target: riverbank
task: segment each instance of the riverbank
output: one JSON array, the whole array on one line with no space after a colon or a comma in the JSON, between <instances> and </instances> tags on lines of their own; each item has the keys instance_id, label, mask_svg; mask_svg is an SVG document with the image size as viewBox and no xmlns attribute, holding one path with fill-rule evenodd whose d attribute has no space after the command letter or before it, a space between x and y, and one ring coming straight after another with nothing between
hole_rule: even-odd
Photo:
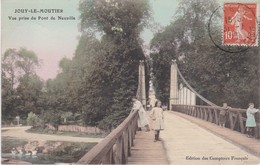
<instances>
[{"instance_id":1,"label":"riverbank","mask_svg":"<svg viewBox=\"0 0 260 165\"><path fill-rule=\"evenodd\" d=\"M2 137L7 137L7 136L11 137L15 137L21 139L25 139L33 141L33 140L42 141L48 141L46 140L53 141L58 141L63 140L61 141L76 142L95 142L97 143L103 140L103 138L98 138L80 137L73 137L69 136L55 135L56 134L51 135L27 132L25 131L31 128L30 126L23 126L21 127L10 127L2 128Z\"/></svg>"},{"instance_id":2,"label":"riverbank","mask_svg":"<svg viewBox=\"0 0 260 165\"><path fill-rule=\"evenodd\" d=\"M33 164L48 164L61 163L59 162L66 163L72 163L77 161L81 157L85 154L95 145L103 139L103 138L76 137L58 135L50 135L28 132L25 131L31 128L27 126L25 127L10 127L2 128L2 164L20 164L19 161L23 162L23 161L32 163ZM27 156L23 155L12 155L11 152L12 148L18 148L19 150L24 149ZM37 149L37 156L28 156L28 152Z\"/></svg>"}]
</instances>

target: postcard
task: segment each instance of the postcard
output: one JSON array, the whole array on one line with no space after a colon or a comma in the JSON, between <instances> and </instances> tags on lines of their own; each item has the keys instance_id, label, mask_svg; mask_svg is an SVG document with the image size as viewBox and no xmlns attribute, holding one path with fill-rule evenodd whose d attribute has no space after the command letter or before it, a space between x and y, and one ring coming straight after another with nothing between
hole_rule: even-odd
<instances>
[{"instance_id":1,"label":"postcard","mask_svg":"<svg viewBox=\"0 0 260 165\"><path fill-rule=\"evenodd\" d=\"M100 0L1 0L1 158L2 164L116 164L231 164L260 164L260 55L259 40L260 4L258 0Z\"/></svg>"}]
</instances>

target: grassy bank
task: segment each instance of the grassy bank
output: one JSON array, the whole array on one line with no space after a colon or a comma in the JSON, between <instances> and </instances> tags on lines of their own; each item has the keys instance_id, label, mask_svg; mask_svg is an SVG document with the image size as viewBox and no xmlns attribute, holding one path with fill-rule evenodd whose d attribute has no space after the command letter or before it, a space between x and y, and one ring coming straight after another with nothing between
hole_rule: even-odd
<instances>
[{"instance_id":1,"label":"grassy bank","mask_svg":"<svg viewBox=\"0 0 260 165\"><path fill-rule=\"evenodd\" d=\"M76 137L80 137L97 138L103 138L108 135L104 133L102 134L90 134L79 132L69 132L57 131L51 130L47 128L32 128L25 131L28 132L34 133L45 134L49 134L54 135L52 134L66 136Z\"/></svg>"},{"instance_id":2,"label":"grassy bank","mask_svg":"<svg viewBox=\"0 0 260 165\"><path fill-rule=\"evenodd\" d=\"M23 146L28 143L28 141L23 139L19 139L11 137L2 137L1 144L2 153L10 153L12 149L13 148L19 146Z\"/></svg>"}]
</instances>

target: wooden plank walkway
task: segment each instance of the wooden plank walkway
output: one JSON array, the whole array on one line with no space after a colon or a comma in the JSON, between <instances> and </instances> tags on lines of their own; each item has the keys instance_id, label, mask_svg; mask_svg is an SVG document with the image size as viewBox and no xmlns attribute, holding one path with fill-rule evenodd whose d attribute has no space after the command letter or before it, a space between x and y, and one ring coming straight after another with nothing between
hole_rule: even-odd
<instances>
[{"instance_id":1,"label":"wooden plank walkway","mask_svg":"<svg viewBox=\"0 0 260 165\"><path fill-rule=\"evenodd\" d=\"M128 164L157 164L155 165L162 164L169 164L167 158L167 157L163 143L160 141L154 142L154 132L152 131L147 132L141 131L137 131L137 133L134 142L134 147L131 148L131 155L132 156L128 157Z\"/></svg>"},{"instance_id":2,"label":"wooden plank walkway","mask_svg":"<svg viewBox=\"0 0 260 165\"><path fill-rule=\"evenodd\" d=\"M166 129L161 134L161 136L164 141L166 152L168 156L170 164L177 164L188 165L192 164L197 165L216 165L220 164L231 165L236 165L253 164L255 165L260 163L260 157L249 152L245 151L243 147L236 145L231 141L227 139L217 135L217 133L213 133L208 130L217 130L221 133L225 132L225 134L230 135L234 139L240 139L246 140L248 144L259 145L260 141L250 138L248 138L244 135L228 129L222 128L216 125L193 117L178 113L174 112L166 111L165 114L165 123ZM208 127L206 129L202 127ZM242 140L237 141L242 142Z\"/></svg>"},{"instance_id":3,"label":"wooden plank walkway","mask_svg":"<svg viewBox=\"0 0 260 165\"><path fill-rule=\"evenodd\" d=\"M137 131L136 138L134 141L134 146L132 149L132 155L128 159L128 164L167 164L198 165L216 165L220 164L229 165L260 164L260 140L249 138L242 134L225 128L222 128L214 124L189 116L175 112L165 111L165 123L166 129L160 133L162 141L157 142L153 142L154 136L154 131L147 132Z\"/></svg>"},{"instance_id":4,"label":"wooden plank walkway","mask_svg":"<svg viewBox=\"0 0 260 165\"><path fill-rule=\"evenodd\" d=\"M231 130L227 128L223 128L213 123L210 123L206 121L190 116L181 113L175 112L169 112L174 114L190 121L191 122L200 126L216 135L221 137L228 141L229 141L239 146L245 150L258 157L260 157L260 139L250 138L247 137L246 134L242 134L239 132Z\"/></svg>"}]
</instances>

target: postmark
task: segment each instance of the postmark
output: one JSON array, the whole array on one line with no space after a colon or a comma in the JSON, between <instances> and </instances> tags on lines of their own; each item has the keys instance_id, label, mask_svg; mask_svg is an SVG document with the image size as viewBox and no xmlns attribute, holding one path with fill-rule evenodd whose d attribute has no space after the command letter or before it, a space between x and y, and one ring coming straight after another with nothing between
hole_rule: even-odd
<instances>
[{"instance_id":1,"label":"postmark","mask_svg":"<svg viewBox=\"0 0 260 165\"><path fill-rule=\"evenodd\" d=\"M236 3L232 2L234 3L224 3L223 6L223 25L222 40L222 44L228 46L258 46L258 25L257 21L258 7L257 3Z\"/></svg>"}]
</instances>

